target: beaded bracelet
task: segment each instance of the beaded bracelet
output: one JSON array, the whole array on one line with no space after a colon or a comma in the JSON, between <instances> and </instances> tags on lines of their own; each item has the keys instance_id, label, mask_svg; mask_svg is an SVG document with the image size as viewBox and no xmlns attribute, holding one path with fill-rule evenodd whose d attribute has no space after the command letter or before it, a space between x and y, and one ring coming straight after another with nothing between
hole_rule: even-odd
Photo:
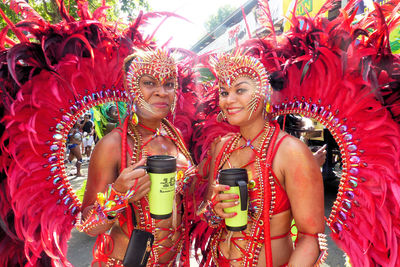
<instances>
[{"instance_id":1,"label":"beaded bracelet","mask_svg":"<svg viewBox=\"0 0 400 267\"><path fill-rule=\"evenodd\" d=\"M91 235L91 230L100 226L105 225L112 223L113 223L117 220L118 216L117 216L113 218L109 217L105 218L101 218L97 212L95 207L93 207L90 211L88 217L87 215L87 219L83 221L79 219L75 226L76 226L77 230L81 232L85 232L87 234L91 236L97 236L92 234Z\"/></svg>"},{"instance_id":2,"label":"beaded bracelet","mask_svg":"<svg viewBox=\"0 0 400 267\"><path fill-rule=\"evenodd\" d=\"M314 267L319 266L321 266L325 261L328 255L328 249L326 235L322 233L312 234L307 233L299 231L298 232L298 233L303 235L310 236L316 238L317 238L320 252L319 256L315 264L314 263ZM296 238L295 245L297 245L298 238L297 240Z\"/></svg>"},{"instance_id":3,"label":"beaded bracelet","mask_svg":"<svg viewBox=\"0 0 400 267\"><path fill-rule=\"evenodd\" d=\"M96 199L97 205L96 209L103 218L107 217L116 217L116 215L124 210L128 204L129 199L133 194L132 189L125 193L121 193L115 190L112 184L110 184L105 192L106 193L98 193Z\"/></svg>"},{"instance_id":4,"label":"beaded bracelet","mask_svg":"<svg viewBox=\"0 0 400 267\"><path fill-rule=\"evenodd\" d=\"M318 233L318 243L320 251L320 254L315 265L316 266L321 266L325 261L328 255L328 247L327 243L326 234L320 233Z\"/></svg>"},{"instance_id":5,"label":"beaded bracelet","mask_svg":"<svg viewBox=\"0 0 400 267\"><path fill-rule=\"evenodd\" d=\"M79 231L89 233L90 230L98 226L107 224L115 221L120 213L126 208L128 204L128 200L133 196L136 190L132 188L125 193L121 193L115 190L111 183L107 188L107 190L103 193L98 193L94 205L85 221L79 221L76 226Z\"/></svg>"},{"instance_id":6,"label":"beaded bracelet","mask_svg":"<svg viewBox=\"0 0 400 267\"><path fill-rule=\"evenodd\" d=\"M207 222L210 227L215 228L221 223L222 219L222 218L217 215L216 214L213 208L213 204L212 202L208 200L209 201L202 202L199 207L197 214L202 219Z\"/></svg>"}]
</instances>

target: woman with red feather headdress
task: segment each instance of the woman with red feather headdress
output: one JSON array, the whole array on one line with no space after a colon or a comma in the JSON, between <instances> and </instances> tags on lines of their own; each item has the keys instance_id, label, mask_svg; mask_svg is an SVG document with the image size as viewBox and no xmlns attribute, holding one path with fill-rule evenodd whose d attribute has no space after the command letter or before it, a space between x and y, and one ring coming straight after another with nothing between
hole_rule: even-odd
<instances>
[{"instance_id":1,"label":"woman with red feather headdress","mask_svg":"<svg viewBox=\"0 0 400 267\"><path fill-rule=\"evenodd\" d=\"M66 13L64 6L60 4L60 12L64 21L54 25L45 21L25 1L14 1L10 4L16 12L20 12L25 19L15 25L0 11L9 26L1 32L1 86L4 132L2 136L2 146L1 169L3 173L0 207L1 231L6 234L0 238L0 266L28 265L37 266L70 266L67 256L67 243L73 226L78 224L83 231L86 226L96 227L96 221L84 212L83 223L77 224L82 205L73 191L67 175L64 163L65 145L70 130L76 121L92 107L107 102L121 102L132 103L133 92L140 96L139 91L131 87L129 92L124 89L124 59L137 50L144 50L151 54L151 58L170 54L156 49L152 34L144 38L140 30L153 17L176 15L165 12L141 14L124 30L120 30L118 24L107 22L104 11L107 7L102 5L92 16L83 1L78 1L80 20L76 20ZM188 252L179 249L188 243L188 235L183 235L186 221L182 219L182 214L176 214L176 224L159 224L150 222L149 231L157 231L156 242L150 262L158 262L157 255L162 263L174 263L178 252L182 252L181 261L187 260ZM193 86L192 73L183 61L181 64L172 64L173 94L177 99L175 119L179 122L186 140L191 127L191 117L183 107L184 92ZM164 127L156 139L163 139L174 152L185 153L184 158L190 160L179 133L167 122L163 123ZM89 188L84 204L84 208L93 204L94 191L104 191L104 188L90 186L102 176L90 176L88 184ZM101 245L108 244L109 236L101 235L95 261L101 262L115 255L101 250ZM16 44L6 36L8 28L12 29L22 43ZM139 62L127 66L127 74L134 75ZM123 229L129 235L132 228L132 217L125 216L128 227ZM177 140L177 148L170 144L171 140L163 136L167 130L168 136ZM161 233L168 233L174 226L173 242ZM180 189L190 181L189 176L180 180ZM122 192L126 189L117 181L115 190ZM115 246L119 254L116 259L121 260L121 247L119 242ZM131 149L132 140L129 136L127 151ZM142 129L146 133L139 133L147 137L151 131ZM142 217L137 216L139 225L143 224ZM132 82L134 77L129 77L128 84ZM96 167L90 172L96 174ZM125 161L120 159L122 168ZM137 153L139 159L143 153ZM128 128L137 133L135 128Z\"/></svg>"},{"instance_id":2,"label":"woman with red feather headdress","mask_svg":"<svg viewBox=\"0 0 400 267\"><path fill-rule=\"evenodd\" d=\"M322 177L318 165L307 146L297 139L279 130L279 126L268 118L270 111L271 88L265 67L254 57L237 53L233 55L223 55L213 58L219 86L219 105L221 109L220 115L232 125L239 126L240 133L233 135L229 134L216 143L212 154L210 182L210 192L202 214L207 219L209 224L217 228L211 239L210 244L213 261L219 266L308 266L322 263L326 256L326 243L323 218L324 208ZM239 204L239 195L223 192L231 189L228 185L218 184L218 170L243 167L249 175L248 189L249 203L248 224L238 232L231 227L225 227L221 219L233 218L238 215L226 210ZM299 235L295 251L293 248L290 234L291 222L295 219ZM321 251L320 260L316 262Z\"/></svg>"},{"instance_id":3,"label":"woman with red feather headdress","mask_svg":"<svg viewBox=\"0 0 400 267\"><path fill-rule=\"evenodd\" d=\"M195 174L194 164L179 132L166 118L169 113L174 111L176 103L176 91L178 86L177 67L171 54L167 51L156 49L136 52L125 59L124 67L125 73L125 87L134 111L129 118L125 120L123 128L114 131L102 138L96 146L90 162L88 180L82 206L83 211L82 220L78 225L78 229L94 236L99 235L95 248L93 266L124 266L129 238L136 228L153 234L155 243L146 244L146 240L130 240L140 246L148 247L149 266L176 266L178 253L182 253L183 246L188 244L188 224L186 224L188 215L187 196L190 182ZM151 155L171 155L175 157L178 171L173 207L171 216L157 216L150 215L148 194L150 190L150 184L149 175L142 169L135 169L145 163L146 158ZM139 251L129 251L141 262L145 257L146 253L142 255ZM185 255L181 255L181 260L185 259ZM137 233L133 238L140 238ZM140 265L146 266L146 261Z\"/></svg>"},{"instance_id":4,"label":"woman with red feather headdress","mask_svg":"<svg viewBox=\"0 0 400 267\"><path fill-rule=\"evenodd\" d=\"M336 1L327 1L315 18L293 16L291 29L279 37L275 36L267 1L260 1L261 9L267 27L272 34L264 38L250 40L243 44L239 53L228 54L211 57L211 65L218 83L205 100L212 105L219 101L219 107L209 115L201 130L212 136L224 136L213 141L206 137L200 137L199 144L211 146L213 167L210 176L210 190L198 212L209 225L199 223L193 233L196 247L203 250L203 265L220 266L306 266L319 265L326 255L326 245L323 239L322 210L322 181L309 152L299 142L279 131L271 119L280 115L295 113L316 119L329 129L339 146L342 158L343 168L337 198L327 222L333 238L349 257L352 266L397 266L400 261L398 244L400 240L398 214L400 207L398 193L400 188L399 173L400 165L398 111L399 58L391 53L387 34L399 24L399 1L390 1L381 7L376 4L375 9L358 22L353 24L355 1L350 1L337 18L331 21L321 17ZM249 222L245 230L233 233L227 230L223 218L234 217L235 214L224 212L224 208L236 205L237 196L233 194L218 194L228 189L218 183L218 169L245 167L249 175ZM214 122L220 109L219 117L240 128L225 136L228 131ZM293 246L288 234L292 217L298 228L297 240ZM320 252L318 261L318 243Z\"/></svg>"}]
</instances>

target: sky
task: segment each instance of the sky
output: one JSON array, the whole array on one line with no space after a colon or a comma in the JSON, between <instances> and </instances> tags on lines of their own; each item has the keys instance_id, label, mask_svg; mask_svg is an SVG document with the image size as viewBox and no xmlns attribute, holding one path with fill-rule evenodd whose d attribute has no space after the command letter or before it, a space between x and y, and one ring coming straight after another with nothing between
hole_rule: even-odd
<instances>
[{"instance_id":1,"label":"sky","mask_svg":"<svg viewBox=\"0 0 400 267\"><path fill-rule=\"evenodd\" d=\"M164 22L155 35L161 45L166 42L172 37L172 39L169 44L169 47L179 47L189 49L207 33L205 29L204 24L210 16L217 13L219 7L223 6L228 4L237 9L247 2L247 0L196 0L198 1L190 0L148 0L150 6L153 11L166 11L173 12L192 21L190 22L176 18L169 18ZM149 27L150 33L152 28ZM156 24L159 22L155 20Z\"/></svg>"}]
</instances>

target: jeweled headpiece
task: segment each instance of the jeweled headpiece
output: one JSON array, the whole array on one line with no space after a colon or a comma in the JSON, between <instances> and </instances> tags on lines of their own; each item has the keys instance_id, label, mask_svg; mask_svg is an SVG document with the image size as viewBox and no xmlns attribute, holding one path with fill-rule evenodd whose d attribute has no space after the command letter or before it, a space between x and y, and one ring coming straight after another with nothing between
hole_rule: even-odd
<instances>
[{"instance_id":1,"label":"jeweled headpiece","mask_svg":"<svg viewBox=\"0 0 400 267\"><path fill-rule=\"evenodd\" d=\"M248 107L252 114L257 108L263 98L266 100L266 110L269 111L270 107L270 102L272 91L272 89L269 83L269 75L264 66L258 59L251 56L244 55L240 55L238 51L234 54L221 54L210 57L210 64L216 73L219 85L225 84L229 86L240 77L248 77L256 81L256 89L251 100L248 104Z\"/></svg>"},{"instance_id":2,"label":"jeweled headpiece","mask_svg":"<svg viewBox=\"0 0 400 267\"><path fill-rule=\"evenodd\" d=\"M139 86L140 79L145 75L149 75L158 80L162 85L167 80L173 78L176 90L178 86L177 75L177 67L174 59L169 51L158 49L145 51L141 50L134 53L126 58L124 63L125 75L125 87L127 92L132 100L140 105L144 104L144 98ZM175 105L175 98L171 109L173 112Z\"/></svg>"}]
</instances>

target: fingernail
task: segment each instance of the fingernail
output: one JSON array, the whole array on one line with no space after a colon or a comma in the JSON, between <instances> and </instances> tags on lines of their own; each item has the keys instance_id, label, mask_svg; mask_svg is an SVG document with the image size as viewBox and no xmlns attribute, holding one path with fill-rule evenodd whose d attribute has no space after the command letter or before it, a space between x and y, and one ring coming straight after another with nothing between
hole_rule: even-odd
<instances>
[{"instance_id":1,"label":"fingernail","mask_svg":"<svg viewBox=\"0 0 400 267\"><path fill-rule=\"evenodd\" d=\"M235 201L235 205L238 205L239 203L239 201Z\"/></svg>"},{"instance_id":2,"label":"fingernail","mask_svg":"<svg viewBox=\"0 0 400 267\"><path fill-rule=\"evenodd\" d=\"M225 186L225 190L229 190L230 188L230 186Z\"/></svg>"},{"instance_id":3,"label":"fingernail","mask_svg":"<svg viewBox=\"0 0 400 267\"><path fill-rule=\"evenodd\" d=\"M234 213L235 217L238 213L236 212Z\"/></svg>"},{"instance_id":4,"label":"fingernail","mask_svg":"<svg viewBox=\"0 0 400 267\"><path fill-rule=\"evenodd\" d=\"M235 195L235 199L239 199L239 196L237 195Z\"/></svg>"}]
</instances>

